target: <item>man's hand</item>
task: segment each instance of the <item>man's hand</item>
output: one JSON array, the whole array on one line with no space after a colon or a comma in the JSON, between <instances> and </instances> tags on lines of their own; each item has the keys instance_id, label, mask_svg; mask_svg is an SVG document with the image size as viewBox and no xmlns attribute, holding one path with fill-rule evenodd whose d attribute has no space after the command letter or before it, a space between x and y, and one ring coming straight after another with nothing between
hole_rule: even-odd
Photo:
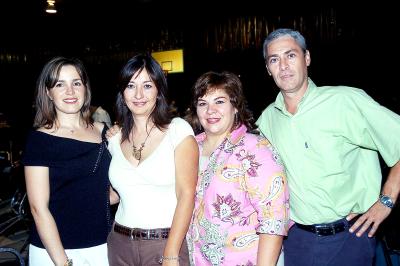
<instances>
[{"instance_id":1,"label":"man's hand","mask_svg":"<svg viewBox=\"0 0 400 266\"><path fill-rule=\"evenodd\" d=\"M378 201L373 204L367 212L360 216L357 220L351 227L349 230L352 234L357 231L356 236L359 237L371 227L368 233L368 237L373 237L377 230L379 226L383 221L385 219L390 215L391 209L385 206ZM356 217L356 216L360 214L351 213L345 218L349 221Z\"/></svg>"}]
</instances>

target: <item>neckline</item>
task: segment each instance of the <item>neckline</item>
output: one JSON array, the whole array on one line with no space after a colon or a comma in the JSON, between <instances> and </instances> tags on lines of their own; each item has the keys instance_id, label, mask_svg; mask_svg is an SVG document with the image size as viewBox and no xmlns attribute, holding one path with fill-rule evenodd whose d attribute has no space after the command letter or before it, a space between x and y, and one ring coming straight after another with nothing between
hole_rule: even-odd
<instances>
[{"instance_id":1,"label":"neckline","mask_svg":"<svg viewBox=\"0 0 400 266\"><path fill-rule=\"evenodd\" d=\"M92 142L84 140L82 140L66 137L58 136L47 133L42 131L36 130L32 131L38 133L55 138L62 139L70 141L81 142L79 143L95 144L97 145L102 144L103 140L103 133L105 129L104 127L101 134L102 135L101 138L102 138L100 142Z\"/></svg>"},{"instance_id":2,"label":"neckline","mask_svg":"<svg viewBox=\"0 0 400 266\"><path fill-rule=\"evenodd\" d=\"M139 165L135 165L127 159L125 155L122 150L120 141L121 139L121 130L118 134L118 150L119 152L122 156L125 162L135 169L141 167L141 165L145 164L150 158L154 156L155 153L157 153L161 145L162 145L166 138L169 133L171 126L172 122L169 124L164 136L158 145L144 160L140 160L138 164Z\"/></svg>"}]
</instances>

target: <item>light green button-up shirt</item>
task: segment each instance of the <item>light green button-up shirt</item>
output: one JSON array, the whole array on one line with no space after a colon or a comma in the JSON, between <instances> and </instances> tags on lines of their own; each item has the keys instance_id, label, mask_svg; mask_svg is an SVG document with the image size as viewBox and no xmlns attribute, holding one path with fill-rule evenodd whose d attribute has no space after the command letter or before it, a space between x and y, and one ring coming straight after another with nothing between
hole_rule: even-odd
<instances>
[{"instance_id":1,"label":"light green button-up shirt","mask_svg":"<svg viewBox=\"0 0 400 266\"><path fill-rule=\"evenodd\" d=\"M317 87L309 78L309 86L298 107L297 112L293 115L286 110L282 93L278 94L276 101L267 107L257 121L260 130L270 141L278 151L285 164L290 192L290 202L291 220L303 224L328 223L342 218L352 212L357 213L364 213L375 203L379 195L382 179L378 156L378 151L388 166L393 166L400 158L400 116L377 103L362 90L354 88L341 86L335 86Z\"/></svg>"}]
</instances>

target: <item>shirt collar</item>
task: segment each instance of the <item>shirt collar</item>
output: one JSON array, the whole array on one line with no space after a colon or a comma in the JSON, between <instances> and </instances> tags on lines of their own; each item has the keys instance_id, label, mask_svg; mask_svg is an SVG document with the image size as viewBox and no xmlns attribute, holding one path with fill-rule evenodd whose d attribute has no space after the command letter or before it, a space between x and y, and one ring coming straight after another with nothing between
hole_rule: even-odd
<instances>
[{"instance_id":1,"label":"shirt collar","mask_svg":"<svg viewBox=\"0 0 400 266\"><path fill-rule=\"evenodd\" d=\"M225 139L228 139L229 142L233 144L236 144L242 137L247 132L247 128L243 123L241 126L235 129L231 132L229 133ZM205 132L202 132L202 133L198 135L195 137L198 143L202 142L205 140L206 136Z\"/></svg>"},{"instance_id":2,"label":"shirt collar","mask_svg":"<svg viewBox=\"0 0 400 266\"><path fill-rule=\"evenodd\" d=\"M309 78L308 79L308 86L306 91L299 103L298 109L300 109L301 106L306 100L309 96L309 95L313 93L317 87L313 81ZM275 108L276 108L285 113L287 113L286 107L284 101L284 100L282 92L279 92L274 103Z\"/></svg>"}]
</instances>

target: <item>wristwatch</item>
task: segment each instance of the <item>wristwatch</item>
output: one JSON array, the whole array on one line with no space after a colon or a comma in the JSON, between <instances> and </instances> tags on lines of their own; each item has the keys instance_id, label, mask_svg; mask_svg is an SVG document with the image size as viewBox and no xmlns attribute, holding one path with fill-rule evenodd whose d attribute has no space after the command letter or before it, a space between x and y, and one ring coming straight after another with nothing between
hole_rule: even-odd
<instances>
[{"instance_id":1,"label":"wristwatch","mask_svg":"<svg viewBox=\"0 0 400 266\"><path fill-rule=\"evenodd\" d=\"M382 194L379 197L379 201L385 206L391 209L394 207L394 203L392 199L389 196Z\"/></svg>"}]
</instances>

